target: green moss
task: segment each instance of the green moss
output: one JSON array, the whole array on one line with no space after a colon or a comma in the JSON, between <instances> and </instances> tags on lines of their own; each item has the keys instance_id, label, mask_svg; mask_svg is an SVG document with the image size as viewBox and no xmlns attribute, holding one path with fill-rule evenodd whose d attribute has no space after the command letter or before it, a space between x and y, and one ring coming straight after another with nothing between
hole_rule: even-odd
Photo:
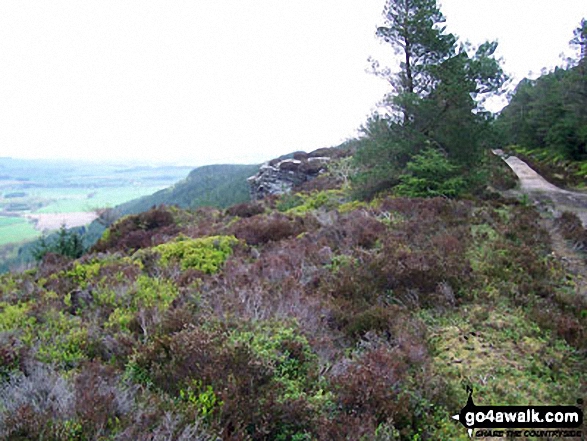
<instances>
[{"instance_id":1,"label":"green moss","mask_svg":"<svg viewBox=\"0 0 587 441\"><path fill-rule=\"evenodd\" d=\"M430 316L424 317L432 332L430 343L434 354L433 363L435 374L444 378L451 384L454 390L460 390L460 400L466 403L466 395L462 383L474 386L477 404L497 405L542 404L562 404L573 402L581 381L582 363L575 351L563 341L542 330L533 322L526 318L522 310L499 306L490 310L481 305L474 305L469 310L434 319Z\"/></svg>"},{"instance_id":2,"label":"green moss","mask_svg":"<svg viewBox=\"0 0 587 441\"><path fill-rule=\"evenodd\" d=\"M161 263L166 266L171 262L175 261L180 263L182 269L194 268L208 274L216 273L231 254L233 248L239 241L233 236L212 236L203 238L191 239L183 236L172 242L161 244L153 249L161 255Z\"/></svg>"}]
</instances>

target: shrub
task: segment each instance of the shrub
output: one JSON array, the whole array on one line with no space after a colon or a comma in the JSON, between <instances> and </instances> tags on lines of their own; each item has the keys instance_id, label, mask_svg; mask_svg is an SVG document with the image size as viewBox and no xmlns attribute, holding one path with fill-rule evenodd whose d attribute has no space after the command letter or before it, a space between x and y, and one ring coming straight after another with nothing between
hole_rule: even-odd
<instances>
[{"instance_id":1,"label":"shrub","mask_svg":"<svg viewBox=\"0 0 587 441\"><path fill-rule=\"evenodd\" d=\"M337 259L333 272L327 276L321 285L321 290L326 296L346 300L363 305L368 304L382 294L381 289L383 282L380 274L373 272L370 267L371 261L369 257L365 256L362 260L348 259Z\"/></svg>"},{"instance_id":2,"label":"shrub","mask_svg":"<svg viewBox=\"0 0 587 441\"><path fill-rule=\"evenodd\" d=\"M237 216L242 218L246 218L254 216L263 213L265 210L263 206L259 203L241 203L228 208L226 211L227 214L231 216Z\"/></svg>"},{"instance_id":3,"label":"shrub","mask_svg":"<svg viewBox=\"0 0 587 441\"><path fill-rule=\"evenodd\" d=\"M41 318L41 322L35 328L33 343L37 346L37 358L41 361L49 363L54 363L63 368L73 368L86 358L87 338L87 329L81 325L81 318L50 309L45 312Z\"/></svg>"},{"instance_id":4,"label":"shrub","mask_svg":"<svg viewBox=\"0 0 587 441\"><path fill-rule=\"evenodd\" d=\"M173 261L178 262L183 270L191 268L201 271L207 274L212 274L218 271L220 267L233 252L233 248L239 241L233 236L213 236L204 238L192 239L182 236L173 242L163 243L153 249L161 255L161 264L166 265Z\"/></svg>"},{"instance_id":5,"label":"shrub","mask_svg":"<svg viewBox=\"0 0 587 441\"><path fill-rule=\"evenodd\" d=\"M282 397L296 399L304 395L307 391L307 384L311 379L312 364L317 360L312 352L306 338L301 335L292 327L279 323L264 322L248 330L232 332L228 340L236 345L243 345L247 348L266 365L270 367L273 372L273 381L277 382L282 390Z\"/></svg>"},{"instance_id":6,"label":"shrub","mask_svg":"<svg viewBox=\"0 0 587 441\"><path fill-rule=\"evenodd\" d=\"M3 405L0 409L0 435L5 439L39 439L51 437L51 427L47 424L54 421L64 421L72 418L74 414L75 398L71 384L61 376L45 365L38 363L34 363L28 367L26 375L19 371L12 372L8 380L0 384L0 401Z\"/></svg>"},{"instance_id":7,"label":"shrub","mask_svg":"<svg viewBox=\"0 0 587 441\"><path fill-rule=\"evenodd\" d=\"M173 214L164 207L154 208L146 212L135 215L130 215L122 218L108 229L100 240L94 246L90 251L97 252L111 250L131 251L152 246L154 236L170 236L176 234L178 230L174 220Z\"/></svg>"},{"instance_id":8,"label":"shrub","mask_svg":"<svg viewBox=\"0 0 587 441\"><path fill-rule=\"evenodd\" d=\"M31 307L31 302L19 303L13 305L4 302L0 302L0 332L4 332L14 330L24 330L35 324L36 319L28 314Z\"/></svg>"},{"instance_id":9,"label":"shrub","mask_svg":"<svg viewBox=\"0 0 587 441\"><path fill-rule=\"evenodd\" d=\"M509 166L498 156L488 152L486 162L486 166L489 170L489 182L496 190L505 191L515 188L518 183L518 179L517 176Z\"/></svg>"},{"instance_id":10,"label":"shrub","mask_svg":"<svg viewBox=\"0 0 587 441\"><path fill-rule=\"evenodd\" d=\"M406 167L410 174L406 174L399 176L400 184L396 186L395 190L397 194L409 197L433 197L437 196L454 197L458 196L466 190L466 184L463 178L459 176L459 171L457 166L453 164L443 155L435 149L430 148L425 150L421 153L412 157Z\"/></svg>"},{"instance_id":11,"label":"shrub","mask_svg":"<svg viewBox=\"0 0 587 441\"><path fill-rule=\"evenodd\" d=\"M342 412L349 415L356 415L375 418L377 424L390 420L398 421L401 414L408 411L406 402L401 392L408 365L399 351L388 348L383 345L368 351L352 364L342 373L334 377L333 386L336 392L336 400Z\"/></svg>"},{"instance_id":12,"label":"shrub","mask_svg":"<svg viewBox=\"0 0 587 441\"><path fill-rule=\"evenodd\" d=\"M380 221L370 214L363 210L356 210L342 215L339 222L342 235L341 242L346 242L348 246L358 246L364 248L373 248L384 234L386 230L386 226Z\"/></svg>"},{"instance_id":13,"label":"shrub","mask_svg":"<svg viewBox=\"0 0 587 441\"><path fill-rule=\"evenodd\" d=\"M243 240L250 245L258 245L274 241L278 241L292 236L296 236L305 231L304 220L297 218L293 219L285 215L276 213L271 215L259 215L246 219L242 219L231 226L230 231L239 239Z\"/></svg>"},{"instance_id":14,"label":"shrub","mask_svg":"<svg viewBox=\"0 0 587 441\"><path fill-rule=\"evenodd\" d=\"M26 353L21 342L11 333L3 331L0 331L0 384L8 378L11 372L19 369L26 359Z\"/></svg>"},{"instance_id":15,"label":"shrub","mask_svg":"<svg viewBox=\"0 0 587 441\"><path fill-rule=\"evenodd\" d=\"M96 362L89 362L84 365L79 373L75 378L75 412L84 434L96 436L115 432L123 419L131 410L134 405L133 391L120 385L114 369Z\"/></svg>"},{"instance_id":16,"label":"shrub","mask_svg":"<svg viewBox=\"0 0 587 441\"><path fill-rule=\"evenodd\" d=\"M296 207L301 205L304 203L304 199L300 193L296 192L297 193L287 193L282 195L278 197L275 206L276 209L281 212L285 212Z\"/></svg>"},{"instance_id":17,"label":"shrub","mask_svg":"<svg viewBox=\"0 0 587 441\"><path fill-rule=\"evenodd\" d=\"M556 225L565 239L571 242L575 249L587 250L587 231L583 226L581 221L576 214L566 211L561 214L561 216L556 219Z\"/></svg>"},{"instance_id":18,"label":"shrub","mask_svg":"<svg viewBox=\"0 0 587 441\"><path fill-rule=\"evenodd\" d=\"M385 331L389 333L392 327L393 321L399 319L399 313L398 308L377 306L372 306L368 309L359 311L355 313L352 308L346 309L344 332L351 337L357 340L369 332L376 332L380 333Z\"/></svg>"},{"instance_id":19,"label":"shrub","mask_svg":"<svg viewBox=\"0 0 587 441\"><path fill-rule=\"evenodd\" d=\"M311 391L307 386L313 376L309 374L314 358L305 339L288 326L274 325L261 326L247 330L234 330L228 333L218 330L191 327L157 339L138 352L129 369L133 376L176 397L178 401L199 410L199 414L213 416L208 420L221 431L226 439L289 439L312 428L314 417L306 393Z\"/></svg>"}]
</instances>

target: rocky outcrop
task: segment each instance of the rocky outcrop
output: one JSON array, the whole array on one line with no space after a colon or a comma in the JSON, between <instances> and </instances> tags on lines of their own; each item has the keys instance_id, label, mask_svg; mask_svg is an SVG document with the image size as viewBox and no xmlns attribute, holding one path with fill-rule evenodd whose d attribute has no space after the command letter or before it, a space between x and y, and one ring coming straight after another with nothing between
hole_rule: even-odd
<instances>
[{"instance_id":1,"label":"rocky outcrop","mask_svg":"<svg viewBox=\"0 0 587 441\"><path fill-rule=\"evenodd\" d=\"M290 192L293 188L298 186L317 177L326 170L328 164L333 158L340 156L331 149L320 149L310 153L300 152L294 153L291 158L281 158L275 159L266 163L261 166L257 174L248 178L250 188L251 200L257 200L262 199L269 195L278 195Z\"/></svg>"}]
</instances>

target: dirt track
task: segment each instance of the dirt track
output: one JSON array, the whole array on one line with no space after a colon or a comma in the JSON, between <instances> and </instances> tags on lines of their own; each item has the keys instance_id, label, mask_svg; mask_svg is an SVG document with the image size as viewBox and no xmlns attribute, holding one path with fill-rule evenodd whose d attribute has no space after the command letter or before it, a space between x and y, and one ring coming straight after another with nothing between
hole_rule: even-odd
<instances>
[{"instance_id":1,"label":"dirt track","mask_svg":"<svg viewBox=\"0 0 587 441\"><path fill-rule=\"evenodd\" d=\"M523 161L514 156L506 156L502 150L494 150L494 153L502 158L516 174L520 181L520 190L525 193L532 199L551 206L551 211L557 214L567 211L574 212L581 220L584 226L587 227L587 194L583 193L564 190L550 183L531 168Z\"/></svg>"},{"instance_id":2,"label":"dirt track","mask_svg":"<svg viewBox=\"0 0 587 441\"><path fill-rule=\"evenodd\" d=\"M495 154L501 157L517 175L520 181L520 192L527 194L529 198L541 205L556 216L565 211L575 212L581 220L584 227L587 227L587 194L560 189L547 181L532 169L523 161L513 156L508 157L500 150L494 150ZM550 233L552 254L559 259L572 277L575 285L575 294L587 297L587 266L585 262L585 255L578 252L563 238L552 216L542 216L540 222L544 229Z\"/></svg>"}]
</instances>

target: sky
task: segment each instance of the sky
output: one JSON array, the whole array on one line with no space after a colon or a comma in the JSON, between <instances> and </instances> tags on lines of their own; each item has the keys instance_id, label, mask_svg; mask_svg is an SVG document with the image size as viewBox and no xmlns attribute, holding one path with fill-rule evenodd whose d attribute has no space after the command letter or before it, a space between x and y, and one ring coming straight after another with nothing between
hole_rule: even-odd
<instances>
[{"instance_id":1,"label":"sky","mask_svg":"<svg viewBox=\"0 0 587 441\"><path fill-rule=\"evenodd\" d=\"M353 136L389 88L384 80L368 73L370 55L387 65L395 65L392 49L374 37L385 0L297 0L286 2L275 0L1 0L0 5L0 156L121 161L136 163L159 162L196 166L215 163L258 163L295 150L309 150L336 145ZM568 43L581 18L587 16L586 0L443 0L440 7L447 19L447 30L475 44L497 38L504 68L512 77L511 87L530 73L561 64L560 53L571 54Z\"/></svg>"}]
</instances>

